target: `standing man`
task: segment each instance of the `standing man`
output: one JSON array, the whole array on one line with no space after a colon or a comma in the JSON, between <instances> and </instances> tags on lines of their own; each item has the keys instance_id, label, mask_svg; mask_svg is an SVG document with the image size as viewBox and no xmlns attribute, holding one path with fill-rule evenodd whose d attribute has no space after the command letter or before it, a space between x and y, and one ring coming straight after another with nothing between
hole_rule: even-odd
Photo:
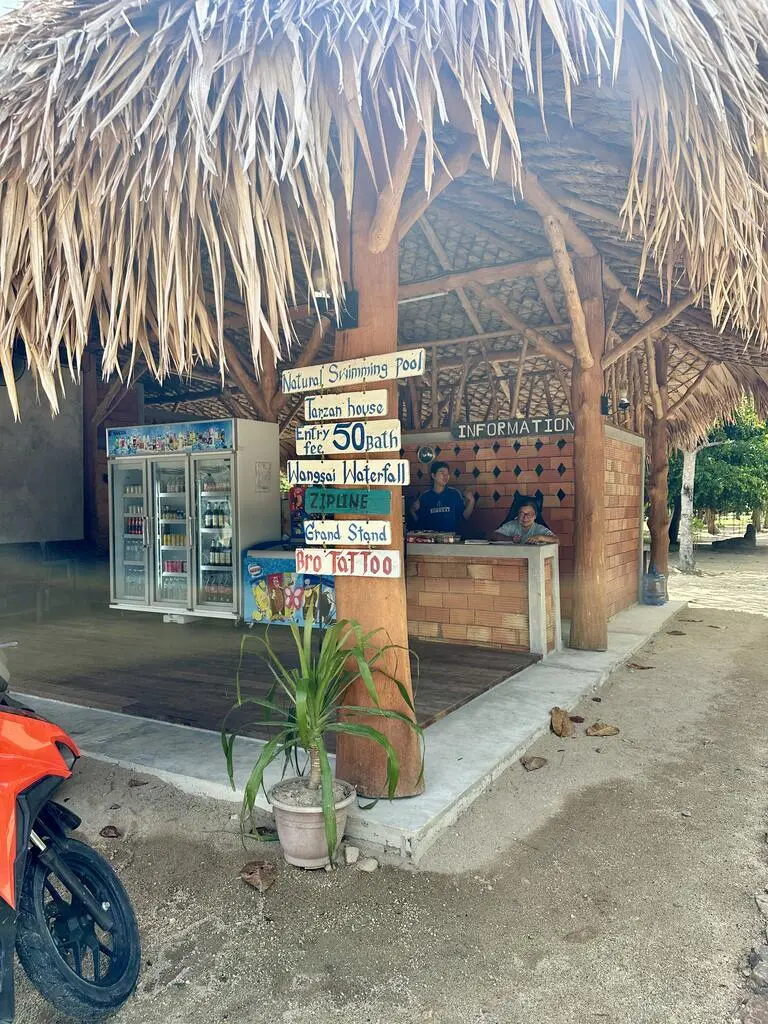
<instances>
[{"instance_id":1,"label":"standing man","mask_svg":"<svg viewBox=\"0 0 768 1024\"><path fill-rule=\"evenodd\" d=\"M448 486L450 478L450 469L446 462L434 461L430 467L432 487L414 501L410 509L411 517L415 520L417 529L451 533L460 533L465 520L469 519L475 507L475 496L469 492L462 493L456 489Z\"/></svg>"}]
</instances>

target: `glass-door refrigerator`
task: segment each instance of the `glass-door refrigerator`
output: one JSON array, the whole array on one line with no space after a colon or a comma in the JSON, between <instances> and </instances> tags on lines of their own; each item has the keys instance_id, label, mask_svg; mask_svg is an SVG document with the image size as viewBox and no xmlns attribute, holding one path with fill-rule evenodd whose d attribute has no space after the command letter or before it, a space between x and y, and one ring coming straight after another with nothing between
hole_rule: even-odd
<instances>
[{"instance_id":1,"label":"glass-door refrigerator","mask_svg":"<svg viewBox=\"0 0 768 1024\"><path fill-rule=\"evenodd\" d=\"M169 621L185 621L197 617L242 618L242 595L239 568L242 552L255 544L280 543L279 443L277 425L245 420L225 420L115 428L107 430L111 531L111 607L164 613Z\"/></svg>"}]
</instances>

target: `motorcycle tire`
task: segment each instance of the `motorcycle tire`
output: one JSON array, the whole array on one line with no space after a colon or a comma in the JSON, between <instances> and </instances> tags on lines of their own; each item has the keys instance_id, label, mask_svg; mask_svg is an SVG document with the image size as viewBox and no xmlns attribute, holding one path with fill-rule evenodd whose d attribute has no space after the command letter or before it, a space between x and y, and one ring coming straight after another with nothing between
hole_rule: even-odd
<instances>
[{"instance_id":1,"label":"motorcycle tire","mask_svg":"<svg viewBox=\"0 0 768 1024\"><path fill-rule=\"evenodd\" d=\"M140 939L135 915L126 891L111 867L100 854L79 841L70 839L57 843L57 852L77 878L99 902L108 902L114 923L111 932L103 932L81 904L55 875L33 855L29 860L19 901L16 948L20 962L30 980L45 998L63 1014L84 1022L98 1021L117 1012L130 996L136 986L140 967Z\"/></svg>"}]
</instances>

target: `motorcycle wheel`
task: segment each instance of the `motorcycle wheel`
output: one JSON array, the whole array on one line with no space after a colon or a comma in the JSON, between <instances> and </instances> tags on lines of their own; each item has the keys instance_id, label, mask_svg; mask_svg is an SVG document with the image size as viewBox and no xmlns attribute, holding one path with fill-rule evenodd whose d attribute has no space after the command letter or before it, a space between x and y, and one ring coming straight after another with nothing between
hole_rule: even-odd
<instances>
[{"instance_id":1,"label":"motorcycle wheel","mask_svg":"<svg viewBox=\"0 0 768 1024\"><path fill-rule=\"evenodd\" d=\"M17 954L27 975L43 996L65 1015L83 1021L96 1021L117 1012L135 989L140 967L140 940L135 916L127 893L111 867L99 854L83 843L69 839L57 844L57 852L87 890L100 902L109 902L114 925L111 931L105 932L98 926L82 904L51 871L34 856L28 863L20 898L17 928Z\"/></svg>"}]
</instances>

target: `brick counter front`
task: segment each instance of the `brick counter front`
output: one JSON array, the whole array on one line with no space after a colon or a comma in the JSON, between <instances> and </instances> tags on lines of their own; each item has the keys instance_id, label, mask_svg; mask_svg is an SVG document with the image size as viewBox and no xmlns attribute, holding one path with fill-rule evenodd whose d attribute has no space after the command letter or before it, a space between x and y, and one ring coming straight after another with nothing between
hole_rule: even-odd
<instances>
[{"instance_id":1,"label":"brick counter front","mask_svg":"<svg viewBox=\"0 0 768 1024\"><path fill-rule=\"evenodd\" d=\"M407 600L409 633L417 638L546 654L559 647L560 621L557 581L557 548L551 545L524 547L509 545L412 545L407 546Z\"/></svg>"}]
</instances>

